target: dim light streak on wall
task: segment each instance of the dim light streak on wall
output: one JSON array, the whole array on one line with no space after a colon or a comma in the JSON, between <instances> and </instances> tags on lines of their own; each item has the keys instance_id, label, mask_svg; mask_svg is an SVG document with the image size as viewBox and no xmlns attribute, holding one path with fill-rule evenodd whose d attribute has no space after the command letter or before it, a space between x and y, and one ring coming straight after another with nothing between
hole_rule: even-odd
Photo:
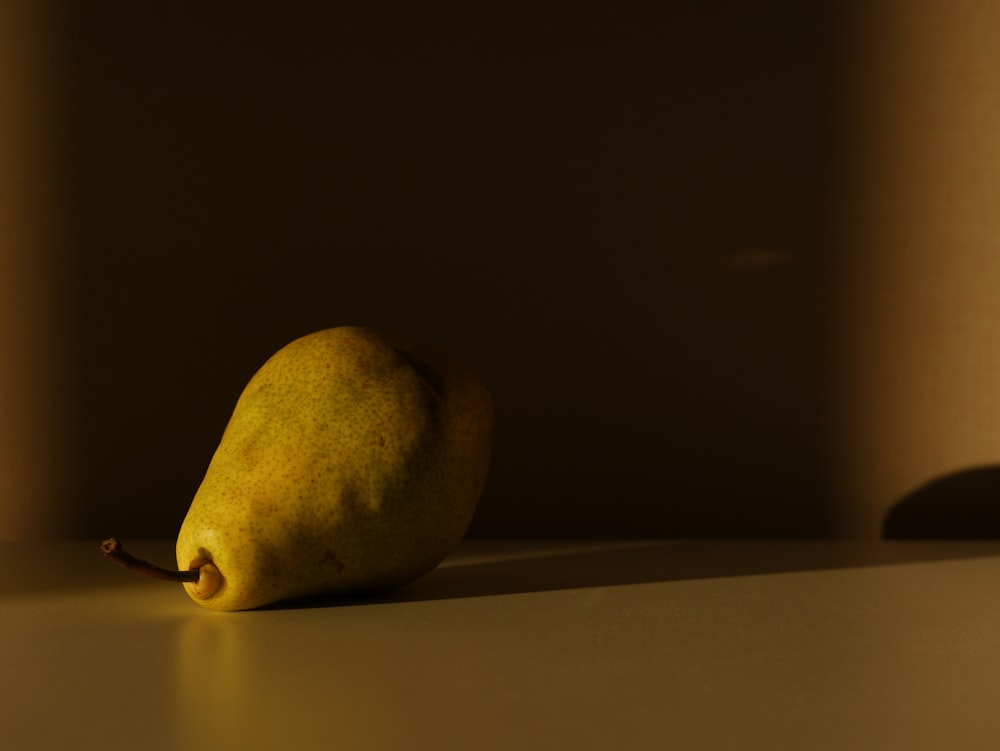
<instances>
[{"instance_id":1,"label":"dim light streak on wall","mask_svg":"<svg viewBox=\"0 0 1000 751\"><path fill-rule=\"evenodd\" d=\"M56 316L57 297L52 252L53 231L58 219L54 214L50 159L52 140L51 83L52 31L44 2L13 2L0 4L0 539L11 540L47 537L61 526L55 505L60 479L58 411L55 380Z\"/></svg>"}]
</instances>

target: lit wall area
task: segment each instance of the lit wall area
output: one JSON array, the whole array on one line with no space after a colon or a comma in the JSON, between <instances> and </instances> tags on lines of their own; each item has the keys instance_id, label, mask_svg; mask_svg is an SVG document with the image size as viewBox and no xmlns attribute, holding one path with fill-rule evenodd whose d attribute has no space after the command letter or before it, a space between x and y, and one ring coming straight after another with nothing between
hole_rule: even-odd
<instances>
[{"instance_id":1,"label":"lit wall area","mask_svg":"<svg viewBox=\"0 0 1000 751\"><path fill-rule=\"evenodd\" d=\"M1000 51L995 42L1000 26L1000 6L969 1L909 3L884 1L856 4L844 50L844 172L837 192L840 205L838 261L842 276L835 302L839 341L833 447L837 457L837 514L842 531L871 535L884 528L908 535L1000 535L1000 336Z\"/></svg>"},{"instance_id":2,"label":"lit wall area","mask_svg":"<svg viewBox=\"0 0 1000 751\"><path fill-rule=\"evenodd\" d=\"M10 4L2 11L34 34L0 23L2 97L25 116L0 120L2 423L0 536L173 537L244 384L271 353L298 335L337 324L364 324L454 348L483 373L498 405L492 472L470 535L484 537L703 537L874 536L929 483L977 468L976 498L988 498L1000 440L995 434L995 302L1000 273L999 53L994 50L1000 12L970 0L820 4L767 0L762 3L608 5L558 11L534 4L363 7L242 5L238 14L203 4ZM948 513L947 494L923 494L924 520Z\"/></svg>"}]
</instances>

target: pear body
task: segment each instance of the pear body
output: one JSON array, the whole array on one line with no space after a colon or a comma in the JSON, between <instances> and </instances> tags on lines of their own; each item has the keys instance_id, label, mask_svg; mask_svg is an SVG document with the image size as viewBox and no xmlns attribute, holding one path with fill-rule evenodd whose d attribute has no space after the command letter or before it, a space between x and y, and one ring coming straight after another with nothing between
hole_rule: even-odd
<instances>
[{"instance_id":1,"label":"pear body","mask_svg":"<svg viewBox=\"0 0 1000 751\"><path fill-rule=\"evenodd\" d=\"M376 592L404 584L430 571L459 543L471 521L487 475L491 451L493 408L487 387L469 368L441 350L400 345L372 329L340 326L307 335L282 348L263 365L244 389L179 532L176 547L178 566L213 572L197 583L184 585L191 597L204 606L219 610L242 610L307 596Z\"/></svg>"}]
</instances>

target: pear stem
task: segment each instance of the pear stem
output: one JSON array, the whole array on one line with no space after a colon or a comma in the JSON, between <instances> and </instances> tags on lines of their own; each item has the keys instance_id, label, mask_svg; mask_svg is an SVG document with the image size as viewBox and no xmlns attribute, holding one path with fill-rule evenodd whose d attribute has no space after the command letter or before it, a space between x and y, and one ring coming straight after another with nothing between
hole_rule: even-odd
<instances>
[{"instance_id":1,"label":"pear stem","mask_svg":"<svg viewBox=\"0 0 1000 751\"><path fill-rule=\"evenodd\" d=\"M199 581L200 571L199 567L184 571L166 569L135 557L126 551L118 540L112 537L103 541L100 546L102 553L111 560L116 562L125 567L151 577L178 583L195 582Z\"/></svg>"}]
</instances>

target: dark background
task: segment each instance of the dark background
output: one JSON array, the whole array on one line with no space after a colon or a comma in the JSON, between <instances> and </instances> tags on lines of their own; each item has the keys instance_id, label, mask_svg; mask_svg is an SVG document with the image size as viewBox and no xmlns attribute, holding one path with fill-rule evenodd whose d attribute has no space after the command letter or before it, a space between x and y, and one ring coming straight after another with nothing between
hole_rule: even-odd
<instances>
[{"instance_id":1,"label":"dark background","mask_svg":"<svg viewBox=\"0 0 1000 751\"><path fill-rule=\"evenodd\" d=\"M61 17L63 178L70 239L65 246L65 386L74 397L76 534L169 537L176 532L243 384L271 353L298 335L334 325L363 324L446 345L477 366L492 388L499 413L493 470L471 533L477 536L772 536L824 534L829 522L826 401L829 198L836 155L838 20L824 3L770 0L754 3L286 3L76 3Z\"/></svg>"}]
</instances>

